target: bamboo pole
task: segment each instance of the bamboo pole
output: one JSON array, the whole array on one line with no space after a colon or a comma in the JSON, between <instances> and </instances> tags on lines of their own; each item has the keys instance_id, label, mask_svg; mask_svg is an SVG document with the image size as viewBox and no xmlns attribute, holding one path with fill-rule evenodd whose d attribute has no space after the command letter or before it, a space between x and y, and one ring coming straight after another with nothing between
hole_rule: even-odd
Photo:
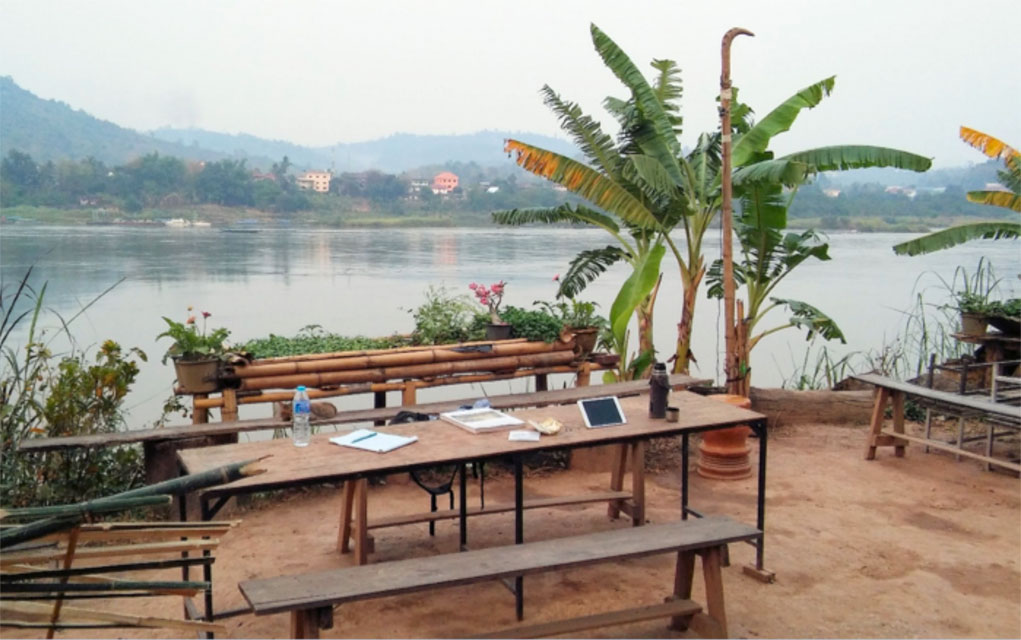
<instances>
[{"instance_id":1,"label":"bamboo pole","mask_svg":"<svg viewBox=\"0 0 1021 640\"><path fill-rule=\"evenodd\" d=\"M224 633L226 628L221 624L198 621L186 621L145 616L137 616L73 607L67 607L63 610L76 621L97 621L119 623L118 626L132 626L158 628L166 628ZM15 613L23 616L30 620L44 620L50 609L48 605L42 603L24 602L4 603L3 608L6 613ZM13 620L5 620L3 623L7 624Z\"/></svg>"},{"instance_id":2,"label":"bamboo pole","mask_svg":"<svg viewBox=\"0 0 1021 640\"><path fill-rule=\"evenodd\" d=\"M199 540L178 541L93 547L76 550L76 559L81 560L129 555L138 555L189 552L195 552L215 549L219 544L219 539L197 539ZM9 566L28 563L28 564L59 560L64 557L64 552L60 550L54 551L42 551L22 552L6 551L0 559L0 567L5 569Z\"/></svg>"},{"instance_id":3,"label":"bamboo pole","mask_svg":"<svg viewBox=\"0 0 1021 640\"><path fill-rule=\"evenodd\" d=\"M274 376L264 376L242 379L240 389L245 390L254 390L292 388L302 385L309 387L320 387L354 383L377 382L406 378L421 378L436 377L460 372L497 371L567 364L574 360L573 351L566 350L543 353L488 358L464 361L452 361L410 366L403 366L347 371L335 371Z\"/></svg>"},{"instance_id":4,"label":"bamboo pole","mask_svg":"<svg viewBox=\"0 0 1021 640\"><path fill-rule=\"evenodd\" d=\"M16 509L0 510L0 519L46 518L79 515L90 516L105 513L142 507L162 505L171 503L172 497L168 495L156 495L124 499L115 501L105 498L68 505L58 505L43 507L32 507Z\"/></svg>"},{"instance_id":5,"label":"bamboo pole","mask_svg":"<svg viewBox=\"0 0 1021 640\"><path fill-rule=\"evenodd\" d=\"M434 349L438 347L451 348L466 348L489 345L501 345L528 342L524 337L500 341L489 340L459 343L447 345L417 345L387 349L363 350L357 350L337 352L295 355L264 358L253 361L253 365L269 364L283 362L293 362L350 357L355 357L391 353L411 352Z\"/></svg>"},{"instance_id":6,"label":"bamboo pole","mask_svg":"<svg viewBox=\"0 0 1021 640\"><path fill-rule=\"evenodd\" d=\"M740 35L755 35L749 31L739 28L731 28L722 38L722 67L720 85L720 102L722 157L721 180L722 210L722 253L723 269L725 342L726 346L725 369L726 385L729 393L739 393L739 375L734 312L735 287L733 271L732 244L732 197L731 170L732 134L730 106L732 95L732 86L730 76L730 50L733 39Z\"/></svg>"},{"instance_id":7,"label":"bamboo pole","mask_svg":"<svg viewBox=\"0 0 1021 640\"><path fill-rule=\"evenodd\" d=\"M242 379L265 376L274 376L376 368L420 365L441 362L483 359L496 356L533 354L572 350L571 345L564 343L549 343L534 341L527 341L508 344L478 345L491 348L471 350L457 346L434 346L426 349L393 353L387 352L371 355L363 355L284 362L255 361L246 365L236 365L232 376Z\"/></svg>"}]
</instances>

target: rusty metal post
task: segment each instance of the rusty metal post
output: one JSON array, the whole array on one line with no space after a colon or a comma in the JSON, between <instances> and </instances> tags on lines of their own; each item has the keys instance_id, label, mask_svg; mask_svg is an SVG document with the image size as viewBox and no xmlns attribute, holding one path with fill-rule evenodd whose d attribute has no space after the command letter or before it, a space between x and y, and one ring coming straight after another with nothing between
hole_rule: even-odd
<instances>
[{"instance_id":1,"label":"rusty metal post","mask_svg":"<svg viewBox=\"0 0 1021 640\"><path fill-rule=\"evenodd\" d=\"M735 300L735 287L733 269L732 230L732 202L731 165L732 139L730 105L732 96L730 74L730 49L733 39L739 35L755 36L752 32L739 28L732 28L723 35L722 46L722 65L720 85L720 104L722 157L721 180L722 202L722 251L724 290L724 315L726 352L724 370L728 393L739 394L741 389L740 355L737 341L737 329L734 310Z\"/></svg>"}]
</instances>

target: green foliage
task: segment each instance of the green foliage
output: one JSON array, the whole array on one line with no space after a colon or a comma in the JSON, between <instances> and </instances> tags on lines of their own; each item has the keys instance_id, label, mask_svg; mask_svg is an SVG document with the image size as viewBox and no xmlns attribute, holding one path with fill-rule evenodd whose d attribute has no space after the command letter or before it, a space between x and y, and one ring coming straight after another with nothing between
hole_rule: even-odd
<instances>
[{"instance_id":1,"label":"green foliage","mask_svg":"<svg viewBox=\"0 0 1021 640\"><path fill-rule=\"evenodd\" d=\"M501 314L501 318L506 323L511 325L511 338L524 338L528 340L543 341L549 343L556 341L563 329L563 322L549 312L542 310L528 310L508 305Z\"/></svg>"},{"instance_id":2,"label":"green foliage","mask_svg":"<svg viewBox=\"0 0 1021 640\"><path fill-rule=\"evenodd\" d=\"M534 303L542 307L549 313L561 321L565 328L592 328L603 329L609 326L608 320L596 314L597 303L577 300L561 301L557 303L551 303L539 300Z\"/></svg>"},{"instance_id":3,"label":"green foliage","mask_svg":"<svg viewBox=\"0 0 1021 640\"><path fill-rule=\"evenodd\" d=\"M310 353L328 353L348 351L387 349L407 345L406 339L396 336L387 338L349 337L327 332L319 325L309 325L304 327L293 337L285 337L272 334L268 337L250 340L241 346L241 350L256 358L266 358L298 355Z\"/></svg>"},{"instance_id":4,"label":"green foliage","mask_svg":"<svg viewBox=\"0 0 1021 640\"><path fill-rule=\"evenodd\" d=\"M430 286L425 293L426 302L411 312L416 323L412 336L413 344L440 344L461 342L469 340L477 309L471 300L467 295L452 293L444 287L434 287Z\"/></svg>"},{"instance_id":5,"label":"green foliage","mask_svg":"<svg viewBox=\"0 0 1021 640\"><path fill-rule=\"evenodd\" d=\"M990 305L989 312L992 315L996 315L1011 318L1017 318L1021 317L1021 298L1011 298L1004 301L995 301Z\"/></svg>"},{"instance_id":6,"label":"green foliage","mask_svg":"<svg viewBox=\"0 0 1021 640\"><path fill-rule=\"evenodd\" d=\"M191 314L183 324L164 316L163 320L167 323L168 329L157 336L157 340L166 337L170 338L174 341L161 359L165 365L168 358L179 358L187 360L201 359L207 357L221 357L227 354L229 350L226 340L230 333L228 329L220 327L207 333L206 323L210 313L202 311L202 328L199 332L195 316Z\"/></svg>"},{"instance_id":7,"label":"green foliage","mask_svg":"<svg viewBox=\"0 0 1021 640\"><path fill-rule=\"evenodd\" d=\"M145 354L135 348L126 353L113 341L104 342L92 362L74 348L69 326L79 314L62 323L64 333L71 342L73 351L61 357L51 352L45 331L39 327L46 285L37 292L29 285L30 268L12 293L6 286L0 293L0 355L0 433L3 437L0 452L0 503L12 507L67 503L104 496L137 486L143 478L142 461L138 447L85 448L34 454L16 453L24 438L69 436L112 433L123 427L123 402L138 373L136 359L145 361ZM13 331L24 322L28 323L25 344L17 348L9 344ZM29 308L19 311L28 302Z\"/></svg>"}]
</instances>

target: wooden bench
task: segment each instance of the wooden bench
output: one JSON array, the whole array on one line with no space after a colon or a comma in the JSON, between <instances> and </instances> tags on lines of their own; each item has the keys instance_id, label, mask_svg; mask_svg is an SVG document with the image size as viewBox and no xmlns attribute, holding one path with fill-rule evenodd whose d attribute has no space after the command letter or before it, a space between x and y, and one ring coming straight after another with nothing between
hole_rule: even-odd
<instances>
[{"instance_id":1,"label":"wooden bench","mask_svg":"<svg viewBox=\"0 0 1021 640\"><path fill-rule=\"evenodd\" d=\"M996 419L998 423L1016 429L1021 428L1021 407L994 402L987 396L973 396L951 393L897 380L876 374L859 374L851 377L875 386L874 402L870 424L870 431L865 456L866 461L875 459L877 446L894 446L896 457L903 457L907 443L914 442L937 449L952 452L958 457L962 456L980 460L988 464L1002 467L1021 473L1021 465L992 456L993 424L988 425L986 451L984 455L962 449L963 422L959 430L958 443L952 444L926 437L920 437L906 434L904 428L904 403L907 396L915 397L941 410L961 416ZM887 405L891 407L892 429L883 428L885 412Z\"/></svg>"},{"instance_id":2,"label":"wooden bench","mask_svg":"<svg viewBox=\"0 0 1021 640\"><path fill-rule=\"evenodd\" d=\"M238 586L257 616L291 612L291 637L318 638L319 629L333 627L333 606L356 601L515 577L517 594L521 597L521 576L664 553L677 553L673 592L664 603L536 625L518 626L475 637L535 637L560 634L660 617L671 617L671 628L684 629L701 607L690 600L694 568L694 555L701 555L706 592L707 612L721 638L727 634L721 566L727 543L754 539L761 533L756 529L725 517L716 516L634 528L619 529L571 537L376 564L355 566L312 573L242 581Z\"/></svg>"}]
</instances>

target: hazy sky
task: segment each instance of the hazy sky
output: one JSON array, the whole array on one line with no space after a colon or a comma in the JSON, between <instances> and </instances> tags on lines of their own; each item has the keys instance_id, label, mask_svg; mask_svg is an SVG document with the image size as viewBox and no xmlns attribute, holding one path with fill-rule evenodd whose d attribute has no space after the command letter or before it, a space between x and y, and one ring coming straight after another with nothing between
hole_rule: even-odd
<instances>
[{"instance_id":1,"label":"hazy sky","mask_svg":"<svg viewBox=\"0 0 1021 640\"><path fill-rule=\"evenodd\" d=\"M1018 63L1021 4L1018 0L753 1L745 2L664 0L655 2L530 0L302 2L0 0L0 72L41 97L58 99L101 118L142 131L166 125L254 135L317 146L374 139L398 132L444 134L499 129L559 135L555 118L543 105L537 90L546 83L614 130L600 102L606 96L626 94L595 53L588 34L590 21L606 31L643 70L653 58L672 58L683 68L685 144L691 144L698 132L716 127L714 96L718 93L720 37L730 27L741 26L757 34L735 41L732 74L744 100L762 115L802 87L836 74L835 93L774 142L778 152L849 142L895 146L933 157L937 166L960 165L984 159L956 138L963 123L1021 146L1021 74Z\"/></svg>"}]
</instances>

